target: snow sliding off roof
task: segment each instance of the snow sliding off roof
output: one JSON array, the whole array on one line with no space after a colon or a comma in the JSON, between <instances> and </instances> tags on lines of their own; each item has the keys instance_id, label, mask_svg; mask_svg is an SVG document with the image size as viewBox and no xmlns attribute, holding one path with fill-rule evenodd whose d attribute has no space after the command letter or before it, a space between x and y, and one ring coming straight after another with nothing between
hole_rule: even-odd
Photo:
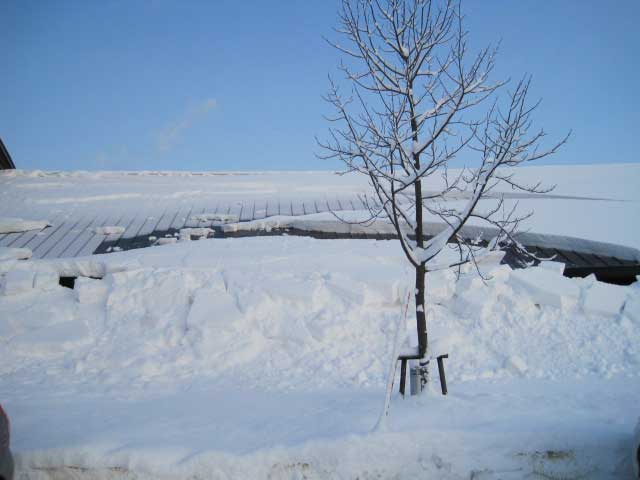
<instances>
[{"instance_id":1,"label":"snow sliding off roof","mask_svg":"<svg viewBox=\"0 0 640 480\"><path fill-rule=\"evenodd\" d=\"M50 172L13 170L0 173L0 247L29 248L35 258L61 258L103 253L110 247L117 250L145 246L158 242L158 237L179 237L179 230L187 228L205 229L231 222L246 222L275 217L305 217L305 224L323 221L333 221L334 231L342 228L330 212L360 211L366 209L365 203L372 200L366 180L356 175L343 175L327 172L190 173L186 172ZM635 248L640 247L640 234L636 219L640 217L640 165L549 166L520 168L516 174L524 181L530 179L558 187L549 195L514 194L507 185L496 190L505 195L507 207L516 203L523 212L534 211L535 215L522 227L530 232L555 235L553 248L563 248L562 235ZM614 255L632 261L634 250L618 249ZM389 232L379 225L368 233L380 236ZM465 201L462 194L445 200L453 203ZM440 185L432 183L426 188L436 190ZM583 244L589 254L589 245ZM492 199L483 202L488 206Z\"/></svg>"}]
</instances>

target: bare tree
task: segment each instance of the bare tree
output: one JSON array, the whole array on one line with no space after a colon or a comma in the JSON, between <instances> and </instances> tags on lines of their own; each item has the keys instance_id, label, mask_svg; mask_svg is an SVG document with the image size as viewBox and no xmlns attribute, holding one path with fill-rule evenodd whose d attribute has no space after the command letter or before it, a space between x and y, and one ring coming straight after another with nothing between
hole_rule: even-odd
<instances>
[{"instance_id":1,"label":"bare tree","mask_svg":"<svg viewBox=\"0 0 640 480\"><path fill-rule=\"evenodd\" d=\"M476 262L481 248L486 252L510 241L518 245L514 236L520 223L531 214L519 215L514 207L505 212L504 198L493 189L501 183L523 192L542 193L550 190L539 185L523 185L506 169L545 157L555 152L565 139L545 150L538 149L545 132L530 133L531 115L537 105L528 106L526 101L530 80L525 78L517 84L503 105L492 97L505 82L489 82L496 51L488 47L470 55L459 5L452 0L342 0L337 31L347 42L328 41L344 55L340 68L351 87L347 96L342 95L337 84L330 78L331 87L326 99L335 109L327 141L318 141L325 152L321 157L339 159L346 164L347 170L367 175L377 200L369 203L370 220L385 218L393 224L406 258L415 269L415 311L419 349L405 358L425 359L429 350L425 309L425 277L430 270ZM480 246L462 234L462 227L472 217L496 228L497 234L489 243ZM448 165L463 152L476 156L474 164L451 173ZM436 257L448 243L458 250L457 261L436 265ZM427 237L426 219L439 221L445 226L435 236ZM441 187L432 192L425 189L425 180L431 176ZM495 199L488 210L479 209L479 201L488 198ZM446 200L465 198L465 205L458 209Z\"/></svg>"}]
</instances>

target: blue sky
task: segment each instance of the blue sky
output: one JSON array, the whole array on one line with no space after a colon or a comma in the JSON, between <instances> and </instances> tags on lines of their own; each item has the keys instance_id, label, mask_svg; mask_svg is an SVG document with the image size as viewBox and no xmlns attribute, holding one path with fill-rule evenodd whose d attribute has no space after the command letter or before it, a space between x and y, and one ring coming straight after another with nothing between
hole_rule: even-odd
<instances>
[{"instance_id":1,"label":"blue sky","mask_svg":"<svg viewBox=\"0 0 640 480\"><path fill-rule=\"evenodd\" d=\"M117 1L52 1L6 0L0 3L0 134L19 168L57 169L298 170L335 168L339 165L316 159L315 135L324 136L327 126L322 116L330 111L320 97L327 89L327 73L333 72L340 56L322 40L336 23L337 1ZM544 99L536 116L537 123L558 139L571 128L574 133L568 145L549 162L568 163L640 162L637 145L640 132L640 68L639 1L552 0L468 0L462 3L473 47L502 41L494 78L518 78L525 73L533 74L532 98Z\"/></svg>"}]
</instances>

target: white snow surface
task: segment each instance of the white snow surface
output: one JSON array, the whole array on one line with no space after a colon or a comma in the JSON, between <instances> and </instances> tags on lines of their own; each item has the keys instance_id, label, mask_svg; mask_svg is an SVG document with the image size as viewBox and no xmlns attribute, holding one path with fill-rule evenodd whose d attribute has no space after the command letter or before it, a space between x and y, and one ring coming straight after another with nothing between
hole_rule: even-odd
<instances>
[{"instance_id":1,"label":"white snow surface","mask_svg":"<svg viewBox=\"0 0 640 480\"><path fill-rule=\"evenodd\" d=\"M488 281L464 271L458 282L450 270L429 273L427 313L432 355L449 354L446 367L450 395L440 396L435 367L431 391L422 397L401 399L394 391L385 430L372 432L383 404L386 378L396 328L412 285L412 275L396 242L328 240L284 236L232 239L210 239L72 260L8 260L0 263L0 281L11 288L0 297L0 401L12 420L12 443L20 479L81 478L193 479L198 478L626 478L632 472L630 449L640 403L640 286L602 286L593 278L569 280L548 266L515 272L488 257L481 267ZM57 285L57 276L79 275L74 291ZM405 348L415 346L410 304Z\"/></svg>"}]
</instances>

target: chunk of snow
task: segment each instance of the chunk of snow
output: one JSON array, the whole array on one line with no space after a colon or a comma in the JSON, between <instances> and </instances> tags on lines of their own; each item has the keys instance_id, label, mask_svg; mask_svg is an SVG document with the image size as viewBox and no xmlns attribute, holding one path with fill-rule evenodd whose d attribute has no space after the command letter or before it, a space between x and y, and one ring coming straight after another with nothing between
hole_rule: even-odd
<instances>
[{"instance_id":1,"label":"chunk of snow","mask_svg":"<svg viewBox=\"0 0 640 480\"><path fill-rule=\"evenodd\" d=\"M526 291L535 303L542 305L548 305L560 308L575 305L579 299L580 293L580 289L576 283L572 280L562 276L555 271L545 268L532 267L532 268L519 269L512 271L510 278L511 282Z\"/></svg>"},{"instance_id":2,"label":"chunk of snow","mask_svg":"<svg viewBox=\"0 0 640 480\"><path fill-rule=\"evenodd\" d=\"M37 271L34 278L33 287L38 290L43 290L45 291L54 289L59 286L59 276L57 272L53 270L46 269L42 269Z\"/></svg>"},{"instance_id":3,"label":"chunk of snow","mask_svg":"<svg viewBox=\"0 0 640 480\"><path fill-rule=\"evenodd\" d=\"M155 245L159 246L173 244L177 243L178 239L175 237L164 237L156 240L154 244Z\"/></svg>"},{"instance_id":4,"label":"chunk of snow","mask_svg":"<svg viewBox=\"0 0 640 480\"><path fill-rule=\"evenodd\" d=\"M497 282L506 283L510 277L512 270L510 266L505 264L501 264L488 271L486 276L490 278L493 281Z\"/></svg>"},{"instance_id":5,"label":"chunk of snow","mask_svg":"<svg viewBox=\"0 0 640 480\"><path fill-rule=\"evenodd\" d=\"M489 288L483 282L480 278L474 278L461 281L456 285L456 291L454 299L453 311L462 317L473 318L477 318L481 316L482 310L490 294Z\"/></svg>"},{"instance_id":6,"label":"chunk of snow","mask_svg":"<svg viewBox=\"0 0 640 480\"><path fill-rule=\"evenodd\" d=\"M565 268L565 264L561 262L551 261L541 261L539 265L537 266L540 268L547 269L555 272L561 275L563 275Z\"/></svg>"},{"instance_id":7,"label":"chunk of snow","mask_svg":"<svg viewBox=\"0 0 640 480\"><path fill-rule=\"evenodd\" d=\"M7 233L16 233L34 230L41 230L51 225L48 221L44 220L35 221L12 217L0 217L0 234Z\"/></svg>"},{"instance_id":8,"label":"chunk of snow","mask_svg":"<svg viewBox=\"0 0 640 480\"><path fill-rule=\"evenodd\" d=\"M585 311L608 316L617 315L620 313L625 302L626 294L626 288L601 282L594 282L587 290L585 294L583 306Z\"/></svg>"},{"instance_id":9,"label":"chunk of snow","mask_svg":"<svg viewBox=\"0 0 640 480\"><path fill-rule=\"evenodd\" d=\"M92 256L84 258L69 258L41 261L37 265L36 270L40 271L44 269L49 269L54 271L61 277L88 277L101 278L110 273L132 270L140 268L140 262L134 257L112 259L108 262L97 259L101 257Z\"/></svg>"},{"instance_id":10,"label":"chunk of snow","mask_svg":"<svg viewBox=\"0 0 640 480\"><path fill-rule=\"evenodd\" d=\"M75 282L74 291L78 302L82 304L89 304L98 302L105 299L109 289L108 284L104 279L96 279L85 277L78 277Z\"/></svg>"},{"instance_id":11,"label":"chunk of snow","mask_svg":"<svg viewBox=\"0 0 640 480\"><path fill-rule=\"evenodd\" d=\"M437 303L444 303L451 299L455 292L456 286L456 276L453 270L449 269L445 269L427 273L425 284L426 292L425 297L428 304Z\"/></svg>"},{"instance_id":12,"label":"chunk of snow","mask_svg":"<svg viewBox=\"0 0 640 480\"><path fill-rule=\"evenodd\" d=\"M4 274L1 291L4 296L14 295L27 292L33 289L35 271L31 270L11 270Z\"/></svg>"},{"instance_id":13,"label":"chunk of snow","mask_svg":"<svg viewBox=\"0 0 640 480\"><path fill-rule=\"evenodd\" d=\"M18 248L4 247L0 247L0 261L13 260L23 260L31 258L32 254L31 250L27 248Z\"/></svg>"},{"instance_id":14,"label":"chunk of snow","mask_svg":"<svg viewBox=\"0 0 640 480\"><path fill-rule=\"evenodd\" d=\"M295 221L295 217L277 216L264 219L254 220L246 222L236 223L231 223L227 224L222 227L224 232L251 231L265 231L269 232L276 228L290 228Z\"/></svg>"},{"instance_id":15,"label":"chunk of snow","mask_svg":"<svg viewBox=\"0 0 640 480\"><path fill-rule=\"evenodd\" d=\"M194 237L199 238L206 237L214 232L211 228L203 227L198 228L186 228L180 229L179 237L180 241L188 241L194 238Z\"/></svg>"},{"instance_id":16,"label":"chunk of snow","mask_svg":"<svg viewBox=\"0 0 640 480\"><path fill-rule=\"evenodd\" d=\"M497 273L503 281L506 280L511 270L509 266L501 264L506 252L499 250L489 251L485 253L481 253L476 257L476 261L467 264L462 267L462 271L465 273L475 275L480 272L481 276L487 278L493 278Z\"/></svg>"},{"instance_id":17,"label":"chunk of snow","mask_svg":"<svg viewBox=\"0 0 640 480\"><path fill-rule=\"evenodd\" d=\"M236 222L240 219L237 215L229 214L205 213L202 214L198 214L191 217L192 220L201 221L214 221L227 223Z\"/></svg>"},{"instance_id":18,"label":"chunk of snow","mask_svg":"<svg viewBox=\"0 0 640 480\"><path fill-rule=\"evenodd\" d=\"M124 227L120 226L100 226L102 227L97 227L93 229L94 233L101 235L111 235L120 234L124 233L125 229Z\"/></svg>"},{"instance_id":19,"label":"chunk of snow","mask_svg":"<svg viewBox=\"0 0 640 480\"><path fill-rule=\"evenodd\" d=\"M224 225L222 228L223 232L227 233L231 233L239 231L239 227L240 228L238 223L231 223L233 224Z\"/></svg>"},{"instance_id":20,"label":"chunk of snow","mask_svg":"<svg viewBox=\"0 0 640 480\"><path fill-rule=\"evenodd\" d=\"M476 263L480 266L495 266L499 265L505 256L506 252L502 250L493 250L495 251L490 251L483 254L477 259Z\"/></svg>"}]
</instances>

